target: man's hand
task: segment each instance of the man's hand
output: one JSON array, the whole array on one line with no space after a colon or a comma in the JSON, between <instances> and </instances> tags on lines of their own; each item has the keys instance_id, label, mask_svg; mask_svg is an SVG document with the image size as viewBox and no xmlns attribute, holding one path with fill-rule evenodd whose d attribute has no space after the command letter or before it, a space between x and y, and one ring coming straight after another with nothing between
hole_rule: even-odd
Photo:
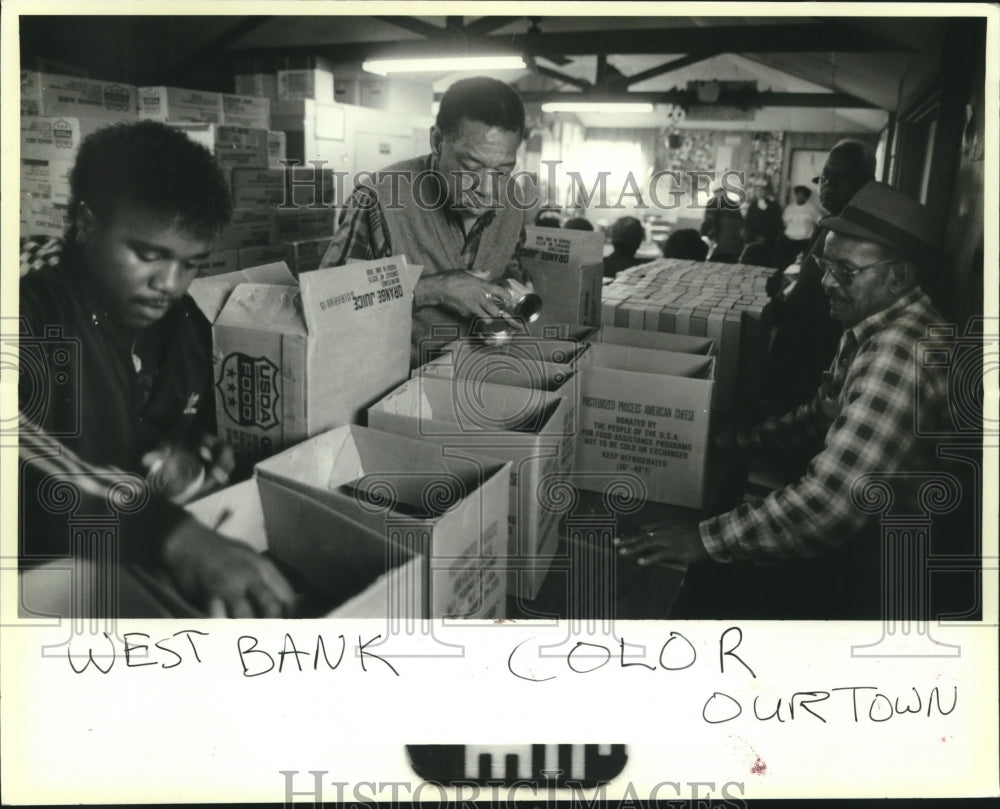
<instances>
[{"instance_id":1,"label":"man's hand","mask_svg":"<svg viewBox=\"0 0 1000 809\"><path fill-rule=\"evenodd\" d=\"M249 547L223 537L192 519L184 519L164 542L163 560L174 583L185 597L208 612L211 617L254 618L279 618L290 614L295 598L292 588L271 562Z\"/></svg>"},{"instance_id":2,"label":"man's hand","mask_svg":"<svg viewBox=\"0 0 1000 809\"><path fill-rule=\"evenodd\" d=\"M635 560L639 565L649 565L656 564L668 567L683 567L688 564L704 561L710 558L702 543L696 524L686 524L673 520L669 522L649 524L628 535L615 538L614 543L621 555Z\"/></svg>"},{"instance_id":3,"label":"man's hand","mask_svg":"<svg viewBox=\"0 0 1000 809\"><path fill-rule=\"evenodd\" d=\"M507 294L505 288L494 283L484 280L461 270L421 277L416 286L415 299L417 308L429 306L441 306L468 318L479 318L492 319L505 316L504 310L491 299L491 295L505 301Z\"/></svg>"},{"instance_id":4,"label":"man's hand","mask_svg":"<svg viewBox=\"0 0 1000 809\"><path fill-rule=\"evenodd\" d=\"M142 463L151 475L155 469L164 469L167 478L161 482L167 485L167 490L157 492L166 495L175 502L183 504L204 496L214 490L229 485L230 476L235 466L235 458L231 447L213 434L204 432L193 445L189 442L179 443L168 441L143 456ZM170 480L170 473L163 467L181 458L183 454L188 456L180 465L200 463L204 470L204 481L196 487L184 489L174 492L174 481Z\"/></svg>"}]
</instances>

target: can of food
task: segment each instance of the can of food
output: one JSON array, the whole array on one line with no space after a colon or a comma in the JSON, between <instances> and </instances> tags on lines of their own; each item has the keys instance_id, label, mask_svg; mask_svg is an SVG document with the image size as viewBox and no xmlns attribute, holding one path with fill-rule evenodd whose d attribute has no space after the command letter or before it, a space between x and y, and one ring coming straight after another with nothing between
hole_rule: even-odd
<instances>
[{"instance_id":1,"label":"can of food","mask_svg":"<svg viewBox=\"0 0 1000 809\"><path fill-rule=\"evenodd\" d=\"M487 293L487 296L493 304L500 308L508 316L482 321L478 326L477 333L484 341L491 344L503 343L515 334L527 332L525 324L536 321L540 315L542 306L541 298L528 287L513 279L507 278L498 283L506 290L503 295Z\"/></svg>"},{"instance_id":2,"label":"can of food","mask_svg":"<svg viewBox=\"0 0 1000 809\"><path fill-rule=\"evenodd\" d=\"M152 464L147 475L147 483L152 492L178 503L185 502L201 488L205 480L205 467L199 456L185 450L175 449Z\"/></svg>"}]
</instances>

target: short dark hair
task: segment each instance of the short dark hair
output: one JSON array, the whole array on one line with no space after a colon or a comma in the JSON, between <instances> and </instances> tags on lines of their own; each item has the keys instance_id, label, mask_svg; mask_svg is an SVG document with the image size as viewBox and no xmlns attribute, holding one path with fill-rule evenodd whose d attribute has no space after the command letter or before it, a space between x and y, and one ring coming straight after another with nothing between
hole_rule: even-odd
<instances>
[{"instance_id":1,"label":"short dark hair","mask_svg":"<svg viewBox=\"0 0 1000 809\"><path fill-rule=\"evenodd\" d=\"M441 98L436 124L444 135L449 136L456 134L463 119L501 128L506 131L516 132L523 138L525 127L525 113L523 103L517 92L504 82L485 76L478 76L457 81L450 86Z\"/></svg>"},{"instance_id":2,"label":"short dark hair","mask_svg":"<svg viewBox=\"0 0 1000 809\"><path fill-rule=\"evenodd\" d=\"M875 179L876 164L877 160L874 149L868 144L862 141L854 139L843 139L832 147L828 156L838 154L846 161L849 174L859 180Z\"/></svg>"},{"instance_id":3,"label":"short dark hair","mask_svg":"<svg viewBox=\"0 0 1000 809\"><path fill-rule=\"evenodd\" d=\"M566 221L563 225L563 229L569 229L587 231L594 231L594 226L590 221L583 217L575 217Z\"/></svg>"},{"instance_id":4,"label":"short dark hair","mask_svg":"<svg viewBox=\"0 0 1000 809\"><path fill-rule=\"evenodd\" d=\"M679 229L671 233L665 242L662 249L664 257L704 261L708 253L708 246L695 229Z\"/></svg>"},{"instance_id":5,"label":"short dark hair","mask_svg":"<svg viewBox=\"0 0 1000 809\"><path fill-rule=\"evenodd\" d=\"M812 193L811 189L807 186L801 185L796 185L793 189L793 193L802 194L808 199L810 198Z\"/></svg>"},{"instance_id":6,"label":"short dark hair","mask_svg":"<svg viewBox=\"0 0 1000 809\"><path fill-rule=\"evenodd\" d=\"M645 238L645 230L642 224L636 217L628 216L622 216L612 225L610 233L612 245L621 252L634 254Z\"/></svg>"},{"instance_id":7,"label":"short dark hair","mask_svg":"<svg viewBox=\"0 0 1000 809\"><path fill-rule=\"evenodd\" d=\"M161 214L182 230L200 239L208 240L217 235L231 219L232 205L228 184L218 164L207 149L191 140L180 130L156 121L145 120L106 126L88 136L81 145L71 175L70 216L75 224L79 205L84 202L100 218L112 217L119 209L137 207Z\"/></svg>"}]
</instances>

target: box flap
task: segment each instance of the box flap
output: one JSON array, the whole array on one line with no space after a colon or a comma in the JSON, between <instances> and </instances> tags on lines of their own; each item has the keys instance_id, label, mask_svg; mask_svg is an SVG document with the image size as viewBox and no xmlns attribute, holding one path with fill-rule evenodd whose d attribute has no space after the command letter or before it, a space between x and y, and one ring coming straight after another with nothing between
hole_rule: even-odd
<instances>
[{"instance_id":1,"label":"box flap","mask_svg":"<svg viewBox=\"0 0 1000 809\"><path fill-rule=\"evenodd\" d=\"M295 278L284 262L276 262L220 275L195 279L190 286L188 292L210 322L214 322L224 307L232 291L240 284L250 282L277 284L295 284Z\"/></svg>"},{"instance_id":2,"label":"box flap","mask_svg":"<svg viewBox=\"0 0 1000 809\"><path fill-rule=\"evenodd\" d=\"M353 328L353 324L363 321L381 321L404 314L408 317L412 309L412 296L419 274L410 267L402 255L374 261L358 262L302 273L299 277L305 321L310 334Z\"/></svg>"},{"instance_id":3,"label":"box flap","mask_svg":"<svg viewBox=\"0 0 1000 809\"><path fill-rule=\"evenodd\" d=\"M250 283L239 284L230 295L216 321L216 326L226 326L289 334L305 334L305 325L301 315L300 292L296 286Z\"/></svg>"},{"instance_id":4,"label":"box flap","mask_svg":"<svg viewBox=\"0 0 1000 809\"><path fill-rule=\"evenodd\" d=\"M711 381L714 375L714 357L701 355L679 353L621 345L596 343L591 346L589 355L593 366L625 371L666 375Z\"/></svg>"},{"instance_id":5,"label":"box flap","mask_svg":"<svg viewBox=\"0 0 1000 809\"><path fill-rule=\"evenodd\" d=\"M631 329L611 326L602 326L589 338L591 342L615 344L685 353L707 355L715 352L714 340L710 337L703 337L646 330Z\"/></svg>"}]
</instances>

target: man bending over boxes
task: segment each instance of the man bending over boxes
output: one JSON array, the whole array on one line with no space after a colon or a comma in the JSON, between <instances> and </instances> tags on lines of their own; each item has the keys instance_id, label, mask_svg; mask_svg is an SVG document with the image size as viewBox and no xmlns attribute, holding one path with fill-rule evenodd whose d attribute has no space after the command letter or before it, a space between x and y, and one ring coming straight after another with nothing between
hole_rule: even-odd
<instances>
[{"instance_id":1,"label":"man bending over boxes","mask_svg":"<svg viewBox=\"0 0 1000 809\"><path fill-rule=\"evenodd\" d=\"M885 478L894 486L900 514L931 472L942 468L926 435L926 425L939 425L947 407L947 369L917 366L917 343L941 318L920 286L920 277L937 248L938 224L926 208L884 184L870 180L836 216L821 220L828 232L823 257L818 259L831 316L845 328L836 357L814 399L791 413L765 421L749 434L731 437L730 448L748 452L807 450L813 456L803 477L764 497L699 523L697 533L655 524L616 541L622 554L644 563L713 561L729 567L706 566L700 572L725 576L737 569L728 586L704 584L698 593L692 575L689 599L730 604L730 617L879 618L881 590L893 576L901 584L905 568L898 558L883 561L876 509L861 493L866 481ZM918 538L913 534L899 553L919 558ZM695 617L717 617L697 608Z\"/></svg>"},{"instance_id":2,"label":"man bending over boxes","mask_svg":"<svg viewBox=\"0 0 1000 809\"><path fill-rule=\"evenodd\" d=\"M503 308L496 304L509 296L498 282L507 277L525 281L517 251L524 239L523 214L510 178L524 133L525 115L521 99L507 84L485 76L456 81L443 95L435 124L430 131L431 154L394 164L370 175L372 183L359 183L349 203L348 214L319 266L339 266L352 259L370 260L403 254L410 263L424 266L416 287L412 340L414 365L422 342L432 335L433 326L455 326L467 330L471 318L494 319L503 316Z\"/></svg>"},{"instance_id":3,"label":"man bending over boxes","mask_svg":"<svg viewBox=\"0 0 1000 809\"><path fill-rule=\"evenodd\" d=\"M33 610L42 605L34 597L60 598L43 586L30 592L25 582L38 580L36 567L72 553L74 569L91 566L113 591L106 598L121 598L121 616L149 614L144 595L131 603L127 589L138 580L150 587L162 581L166 592L178 592L194 607L214 615L278 617L293 599L289 586L271 563L255 552L200 525L178 505L226 482L232 467L232 451L212 435L215 425L210 325L185 292L196 274L195 265L231 218L228 184L208 151L178 131L153 121L106 126L83 141L71 177L70 225L62 249L22 278L20 290L20 553L24 605ZM84 613L107 612L107 605L83 607Z\"/></svg>"}]
</instances>

